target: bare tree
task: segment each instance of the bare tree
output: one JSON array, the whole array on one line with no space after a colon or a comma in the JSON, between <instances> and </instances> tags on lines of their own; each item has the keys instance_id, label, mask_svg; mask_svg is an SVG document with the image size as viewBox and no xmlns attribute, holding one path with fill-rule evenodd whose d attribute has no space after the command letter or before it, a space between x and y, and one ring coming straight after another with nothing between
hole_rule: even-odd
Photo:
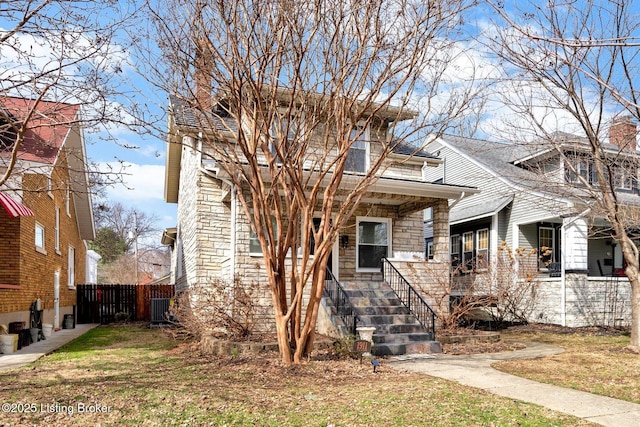
<instances>
[{"instance_id":1,"label":"bare tree","mask_svg":"<svg viewBox=\"0 0 640 427\"><path fill-rule=\"evenodd\" d=\"M571 196L580 198L593 216L606 219L611 226L607 234L621 245L632 292L631 349L640 350L640 282L638 248L632 239L638 230L638 197L625 197L618 191L628 178L629 186L637 188L638 176L638 159L635 129L629 138L618 141L618 147L607 144L619 138L613 134L607 139L607 133L617 115L626 115L637 122L640 118L637 77L640 65L639 34L640 20L635 12L633 2L550 1L541 6L536 2L518 4L519 9L507 9L502 2L490 3L503 19L502 28L496 27L492 47L507 66L508 78L519 86L518 92L504 91L512 95L508 102L514 121L523 124L518 130L528 129L539 145L559 153L577 185L567 190ZM559 122L580 136L580 149L571 153L566 150L566 143L553 128ZM590 162L589 173L579 167L575 157L582 151Z\"/></svg>"},{"instance_id":2,"label":"bare tree","mask_svg":"<svg viewBox=\"0 0 640 427\"><path fill-rule=\"evenodd\" d=\"M334 242L367 193L388 165L387 156L400 145L411 147L429 132L438 133L471 102L468 87L457 87L448 78L450 33L456 29L465 1L426 2L407 0L300 1L296 0L230 2L217 0L210 2L170 3L152 11L166 64L157 81L184 104L202 132L202 156L212 159L229 180L262 250L272 298L279 345L283 363L299 363L311 351L328 262ZM353 174L351 153L365 137L365 128L371 128L371 139L381 141L372 151L368 170ZM310 296L307 304L302 303L305 292ZM412 121L408 126L397 125L403 121Z\"/></svg>"},{"instance_id":3,"label":"bare tree","mask_svg":"<svg viewBox=\"0 0 640 427\"><path fill-rule=\"evenodd\" d=\"M109 203L109 202L98 201L94 207L94 213L96 225L98 229L105 228L112 230L116 238L124 242L124 251L129 252L133 250L136 241L151 237L158 231L156 227L157 217L155 214L149 214L138 209L125 206L118 202Z\"/></svg>"},{"instance_id":4,"label":"bare tree","mask_svg":"<svg viewBox=\"0 0 640 427\"><path fill-rule=\"evenodd\" d=\"M129 61L124 38L117 39L118 32L125 26L135 13L134 2L27 0L4 1L0 7L0 146L0 187L13 188L11 175L33 170L38 173L37 165L24 159L21 153L25 139L30 131L41 126L67 128L94 128L98 125L131 125L132 123L121 107L129 95L125 73ZM20 108L19 118L7 102L8 98L26 100ZM67 152L69 169L75 168L74 157L81 157L83 153ZM117 179L117 174L109 175L110 180ZM75 114L67 114L71 108Z\"/></svg>"}]
</instances>

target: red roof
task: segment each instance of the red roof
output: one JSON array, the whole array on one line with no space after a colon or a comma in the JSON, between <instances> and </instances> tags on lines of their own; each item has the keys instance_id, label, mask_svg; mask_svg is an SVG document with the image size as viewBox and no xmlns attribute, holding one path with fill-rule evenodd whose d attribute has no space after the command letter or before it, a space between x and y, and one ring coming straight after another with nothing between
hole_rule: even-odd
<instances>
[{"instance_id":1,"label":"red roof","mask_svg":"<svg viewBox=\"0 0 640 427\"><path fill-rule=\"evenodd\" d=\"M0 96L0 108L4 114L8 115L13 122L20 122L26 119L30 112L35 109L28 122L28 128L19 151L19 159L44 163L53 164L65 140L73 125L80 106L65 103L45 101L37 101L23 98L5 97ZM4 150L0 156L5 156L9 155L9 150Z\"/></svg>"}]
</instances>

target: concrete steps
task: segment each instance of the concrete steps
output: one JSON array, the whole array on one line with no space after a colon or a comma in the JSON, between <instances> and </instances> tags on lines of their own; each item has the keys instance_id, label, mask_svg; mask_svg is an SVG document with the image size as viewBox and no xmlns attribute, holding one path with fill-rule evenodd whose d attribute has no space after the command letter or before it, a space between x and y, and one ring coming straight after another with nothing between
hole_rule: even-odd
<instances>
[{"instance_id":1,"label":"concrete steps","mask_svg":"<svg viewBox=\"0 0 640 427\"><path fill-rule=\"evenodd\" d=\"M424 327L417 320L402 303L390 286L382 281L373 281L369 282L349 282L341 283L360 318L359 326L371 326L376 328L373 337L373 353L378 356L387 355L418 354L425 353L438 353L442 351L440 343L434 340L434 336Z\"/></svg>"}]
</instances>

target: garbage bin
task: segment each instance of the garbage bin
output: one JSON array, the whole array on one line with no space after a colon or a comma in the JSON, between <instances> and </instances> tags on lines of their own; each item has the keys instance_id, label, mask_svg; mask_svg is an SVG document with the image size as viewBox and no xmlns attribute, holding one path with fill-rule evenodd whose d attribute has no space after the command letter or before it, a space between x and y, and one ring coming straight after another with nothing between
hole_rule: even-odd
<instances>
[{"instance_id":1,"label":"garbage bin","mask_svg":"<svg viewBox=\"0 0 640 427\"><path fill-rule=\"evenodd\" d=\"M64 315L63 324L63 329L73 329L74 327L74 315L72 314L66 314Z\"/></svg>"}]
</instances>

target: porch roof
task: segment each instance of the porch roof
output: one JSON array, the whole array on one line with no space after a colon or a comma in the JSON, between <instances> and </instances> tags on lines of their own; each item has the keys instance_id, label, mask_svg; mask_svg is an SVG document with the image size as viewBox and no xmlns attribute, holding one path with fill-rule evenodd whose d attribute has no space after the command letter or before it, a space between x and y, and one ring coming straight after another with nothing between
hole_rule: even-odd
<instances>
[{"instance_id":1,"label":"porch roof","mask_svg":"<svg viewBox=\"0 0 640 427\"><path fill-rule=\"evenodd\" d=\"M491 216L499 212L514 200L514 194L497 198L482 204L478 204L462 209L452 211L450 215L450 221L451 225L472 220L484 218Z\"/></svg>"}]
</instances>

